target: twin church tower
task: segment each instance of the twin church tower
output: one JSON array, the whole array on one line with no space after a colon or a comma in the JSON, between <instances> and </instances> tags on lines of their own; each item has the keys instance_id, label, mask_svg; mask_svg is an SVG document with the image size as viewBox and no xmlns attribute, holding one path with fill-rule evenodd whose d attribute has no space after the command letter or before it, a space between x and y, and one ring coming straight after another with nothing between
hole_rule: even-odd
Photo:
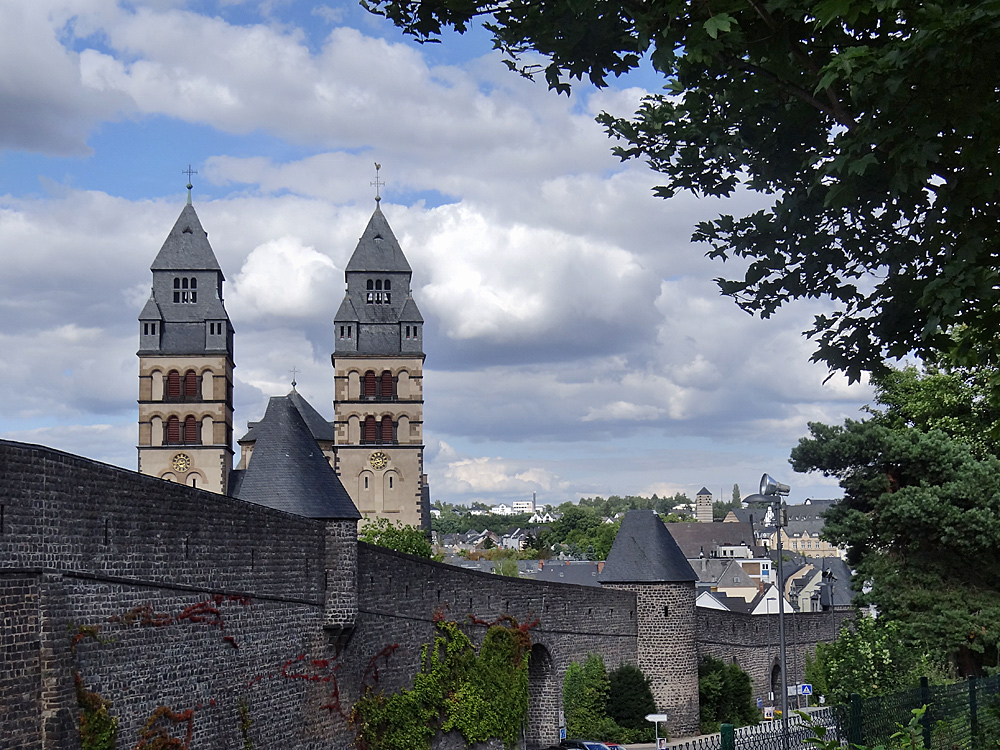
<instances>
[{"instance_id":1,"label":"twin church tower","mask_svg":"<svg viewBox=\"0 0 1000 750\"><path fill-rule=\"evenodd\" d=\"M298 429L311 435L307 450L321 452L364 517L382 517L416 526L429 526L429 490L423 466L423 321L410 290L412 271L378 203L345 269L346 293L334 320L333 387L334 420L327 421L293 389L286 398L298 417L282 412L281 423L260 429L266 419L279 420L269 409L261 423L250 423L248 433L238 440L242 450L239 466L233 463L233 328L223 303L224 276L191 201L189 184L189 199L152 264L152 293L139 317L139 415L138 468L141 473L223 494L238 496L242 475L250 468L258 438ZM284 454L294 463L303 443L290 440Z\"/></svg>"}]
</instances>

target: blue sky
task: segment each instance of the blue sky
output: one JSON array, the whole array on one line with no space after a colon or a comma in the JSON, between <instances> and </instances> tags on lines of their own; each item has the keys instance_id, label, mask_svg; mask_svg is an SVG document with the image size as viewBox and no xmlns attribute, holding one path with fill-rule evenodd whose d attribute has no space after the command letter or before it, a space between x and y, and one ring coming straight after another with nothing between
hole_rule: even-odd
<instances>
[{"instance_id":1,"label":"blue sky","mask_svg":"<svg viewBox=\"0 0 1000 750\"><path fill-rule=\"evenodd\" d=\"M0 217L0 436L49 445L126 467L135 468L137 315L150 289L150 263L185 201L183 168L193 166L195 205L227 277L227 308L236 328L236 431L261 416L268 396L288 392L291 368L299 369L299 389L322 413L332 417L332 318L343 294L343 268L373 209L374 161L382 163L383 209L414 268L414 294L426 320L425 437L433 498L460 503L537 498L554 503L595 495L694 492L703 486L727 496L735 482L749 494L765 470L793 486L792 501L840 494L828 479L792 475L787 455L810 421L837 422L856 415L870 392L808 362L811 346L801 335L822 302L802 303L762 323L720 296L712 279L728 272L688 241L695 220L762 205L759 196L739 195L730 201L653 198L655 176L641 164L620 164L594 117L603 109L623 116L660 83L647 68L601 91L579 85L568 99L507 71L483 30L420 46L354 3L37 0L0 8Z\"/></svg>"}]
</instances>

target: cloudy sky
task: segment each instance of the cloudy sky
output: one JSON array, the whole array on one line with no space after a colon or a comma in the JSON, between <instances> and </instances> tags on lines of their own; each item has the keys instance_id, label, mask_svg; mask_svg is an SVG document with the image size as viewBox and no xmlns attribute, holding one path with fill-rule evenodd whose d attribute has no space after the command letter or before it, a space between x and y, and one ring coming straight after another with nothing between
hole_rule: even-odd
<instances>
[{"instance_id":1,"label":"cloudy sky","mask_svg":"<svg viewBox=\"0 0 1000 750\"><path fill-rule=\"evenodd\" d=\"M321 4L291 0L35 0L0 4L0 436L55 447L125 467L135 468L138 313L150 291L150 264L185 201L183 168L194 167L194 203L227 277L226 305L236 330L236 431L262 415L268 396L286 393L294 366L301 394L332 418L332 318L344 293L343 269L374 207L374 161L382 164L382 207L414 270L414 295L426 320L425 435L432 496L449 502L538 500L555 503L592 495L695 492L703 485L728 497L735 482L749 495L764 470L793 486L791 501L839 495L839 487L821 477L794 475L786 459L810 420L834 422L856 415L870 392L809 363L810 343L800 335L822 303L801 303L766 322L751 318L719 294L712 278L739 272L709 260L689 239L695 220L762 205L760 196L741 195L726 203L680 196L667 202L651 196L656 177L641 164L619 164L594 118L601 110L628 115L656 77L639 72L603 91L579 86L569 99L508 72L482 31L421 47L352 2Z\"/></svg>"}]
</instances>

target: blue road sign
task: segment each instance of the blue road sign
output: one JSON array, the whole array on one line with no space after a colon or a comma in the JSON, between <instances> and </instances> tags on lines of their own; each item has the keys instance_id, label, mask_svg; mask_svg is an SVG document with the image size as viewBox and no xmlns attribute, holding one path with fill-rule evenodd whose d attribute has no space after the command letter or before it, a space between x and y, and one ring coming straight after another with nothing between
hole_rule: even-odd
<instances>
[{"instance_id":1,"label":"blue road sign","mask_svg":"<svg viewBox=\"0 0 1000 750\"><path fill-rule=\"evenodd\" d=\"M800 695L812 695L813 692L811 684L800 684Z\"/></svg>"}]
</instances>

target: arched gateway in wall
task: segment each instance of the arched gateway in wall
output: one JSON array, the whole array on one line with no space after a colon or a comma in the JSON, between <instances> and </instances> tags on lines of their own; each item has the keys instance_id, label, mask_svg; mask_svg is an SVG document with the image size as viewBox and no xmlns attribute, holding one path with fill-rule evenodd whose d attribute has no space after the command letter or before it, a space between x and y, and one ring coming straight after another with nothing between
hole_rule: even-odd
<instances>
[{"instance_id":1,"label":"arched gateway in wall","mask_svg":"<svg viewBox=\"0 0 1000 750\"><path fill-rule=\"evenodd\" d=\"M543 747L559 743L559 712L562 696L560 680L548 648L540 643L532 645L529 657L528 673L529 679L529 697L528 724L526 730L526 744L530 747Z\"/></svg>"}]
</instances>

